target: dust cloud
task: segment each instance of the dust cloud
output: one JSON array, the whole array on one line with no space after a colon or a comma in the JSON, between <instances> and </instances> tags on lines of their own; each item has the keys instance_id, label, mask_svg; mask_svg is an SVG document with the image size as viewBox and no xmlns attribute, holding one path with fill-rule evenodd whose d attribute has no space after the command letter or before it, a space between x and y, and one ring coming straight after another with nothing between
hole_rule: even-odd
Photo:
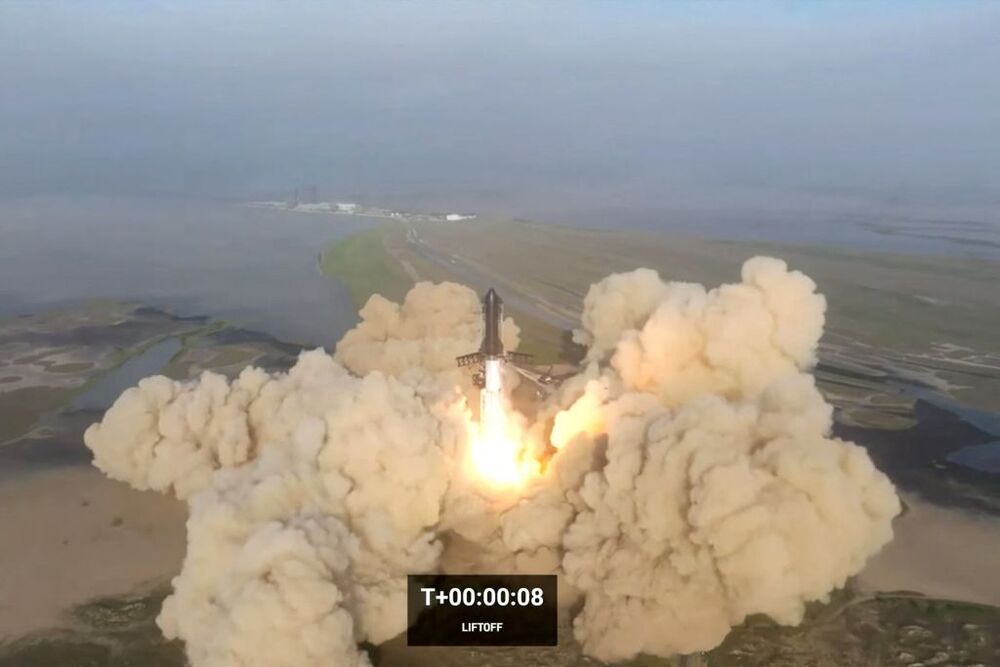
<instances>
[{"instance_id":1,"label":"dust cloud","mask_svg":"<svg viewBox=\"0 0 1000 667\"><path fill-rule=\"evenodd\" d=\"M303 353L288 373L270 374L250 367L231 381L208 371L191 383L151 377L126 392L84 436L96 466L114 479L188 499L188 553L157 621L167 637L183 639L194 667L368 665L359 642L380 643L405 630L405 574L429 572L558 573L563 613L575 613L574 632L585 653L608 662L644 653L664 656L710 649L749 614L762 613L785 625L801 622L805 603L826 598L892 538L891 520L901 509L894 489L859 446L829 436L833 414L809 375L824 322L825 302L810 279L776 259L759 257L744 263L741 282L715 288L665 281L648 268L608 277L589 289L577 338L589 348L584 365L529 419L507 406L511 455L531 462L517 483L496 484L476 463L475 390L453 359L478 348L482 331L477 294L459 284L417 284L400 305L374 295L332 355L320 350ZM503 334L509 350L517 346L517 327L508 319Z\"/></svg>"}]
</instances>

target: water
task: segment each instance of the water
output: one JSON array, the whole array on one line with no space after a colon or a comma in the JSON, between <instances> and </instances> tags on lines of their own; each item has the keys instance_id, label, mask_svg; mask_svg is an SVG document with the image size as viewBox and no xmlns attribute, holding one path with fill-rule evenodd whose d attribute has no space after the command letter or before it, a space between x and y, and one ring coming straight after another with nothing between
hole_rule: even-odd
<instances>
[{"instance_id":1,"label":"water","mask_svg":"<svg viewBox=\"0 0 1000 667\"><path fill-rule=\"evenodd\" d=\"M1000 412L978 409L967 406L937 392L912 385L900 385L899 389L904 393L918 398L955 415L971 426L991 436L1000 437ZM948 453L945 458L950 462L981 472L1000 475L1000 439L984 443L963 446Z\"/></svg>"},{"instance_id":2,"label":"water","mask_svg":"<svg viewBox=\"0 0 1000 667\"><path fill-rule=\"evenodd\" d=\"M104 374L75 398L71 405L73 410L104 410L110 407L119 396L126 390L137 385L141 379L158 374L183 347L182 341L175 337L158 342L146 349L143 353L131 358L116 368Z\"/></svg>"},{"instance_id":3,"label":"water","mask_svg":"<svg viewBox=\"0 0 1000 667\"><path fill-rule=\"evenodd\" d=\"M0 317L64 307L83 299L112 299L165 307L180 315L203 315L224 319L240 326L269 333L282 340L311 345L331 345L356 322L357 313L345 286L319 272L318 256L331 242L376 223L369 219L298 214L245 207L232 203L92 199L74 200L34 199L0 203Z\"/></svg>"},{"instance_id":4,"label":"water","mask_svg":"<svg viewBox=\"0 0 1000 667\"><path fill-rule=\"evenodd\" d=\"M994 474L1000 474L1000 440L987 443L967 446L949 454L947 458L951 462L956 463L983 472Z\"/></svg>"}]
</instances>

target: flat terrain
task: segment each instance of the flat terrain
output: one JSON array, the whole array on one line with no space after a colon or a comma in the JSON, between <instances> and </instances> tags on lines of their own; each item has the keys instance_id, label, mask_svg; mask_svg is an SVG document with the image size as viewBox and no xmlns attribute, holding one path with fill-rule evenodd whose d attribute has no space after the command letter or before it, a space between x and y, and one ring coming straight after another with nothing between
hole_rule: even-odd
<instances>
[{"instance_id":1,"label":"flat terrain","mask_svg":"<svg viewBox=\"0 0 1000 667\"><path fill-rule=\"evenodd\" d=\"M881 552L871 559L857 579L860 588L871 591L917 590L931 597L951 598L1000 607L1000 578L996 573L998 541L998 523L995 518L978 514L958 512L931 504L914 496L905 496L907 511L894 521L894 538Z\"/></svg>"},{"instance_id":2,"label":"flat terrain","mask_svg":"<svg viewBox=\"0 0 1000 667\"><path fill-rule=\"evenodd\" d=\"M535 354L540 365L573 363L580 351L568 341L588 285L610 272L650 266L665 278L716 284L737 279L742 261L760 252L780 256L815 279L829 300L828 326L817 374L823 391L837 407L838 433L865 445L902 490L908 511L895 522L896 539L829 603L815 605L803 627L782 629L762 619L750 619L710 654L664 661L640 657L629 665L732 665L996 663L1000 594L993 555L1000 552L1000 492L995 475L957 464L957 453L999 440L991 400L999 389L1000 360L990 324L1000 305L1000 271L990 262L933 259L575 229L518 222L480 221L473 223L389 223L345 238L320 255L319 268L343 281L359 306L375 291L399 300L415 280L456 280L480 290L495 285L522 329L522 350ZM158 494L137 492L92 470L81 434L126 387L156 371L183 380L210 368L233 376L249 363L280 370L291 364L300 347L207 318L179 318L157 309L103 301L0 322L0 535L19 536L0 543L0 665L184 665L179 646L164 642L153 622L168 583L183 558L185 512L182 504ZM401 637L371 650L376 665L589 665L565 626L559 650L407 650Z\"/></svg>"},{"instance_id":3,"label":"flat terrain","mask_svg":"<svg viewBox=\"0 0 1000 667\"><path fill-rule=\"evenodd\" d=\"M828 299L827 325L816 374L824 394L837 407L837 433L869 447L877 462L904 491L912 510L897 521L898 538L861 576L861 585L868 590L912 589L932 595L1000 605L1000 591L989 555L1000 552L1000 478L956 463L958 452L1000 440L1000 421L991 410L1000 391L1000 352L995 343L995 314L1000 311L1000 265L989 261L918 257L785 245L698 239L639 232L609 232L521 222L479 220L467 223L388 223L370 232L363 252L378 259L371 266L393 263L412 280L456 280L481 290L494 285L527 335L526 346L542 361L571 358L574 351L566 344L568 329L576 324L587 287L611 272L650 266L665 279L700 282L710 286L738 280L741 264L756 254L776 255L811 276ZM364 288L352 292L360 302L379 289L377 275L369 275Z\"/></svg>"},{"instance_id":4,"label":"flat terrain","mask_svg":"<svg viewBox=\"0 0 1000 667\"><path fill-rule=\"evenodd\" d=\"M90 453L83 445L82 434L123 391L145 376L160 373L178 379L194 378L206 369L234 375L249 363L276 370L290 366L301 348L206 318L181 318L158 309L112 302L97 302L37 315L0 320L0 537L0 642L65 623L67 610L99 596L128 594L135 589L163 585L179 571L185 548L186 505L162 494L136 491L126 484L110 480L90 465Z\"/></svg>"},{"instance_id":5,"label":"flat terrain","mask_svg":"<svg viewBox=\"0 0 1000 667\"><path fill-rule=\"evenodd\" d=\"M324 254L323 269L346 282L359 306L373 293L402 294L407 283L419 280L455 280L481 290L494 285L525 333L523 349L545 362L574 357L566 332L577 324L583 297L590 285L610 273L644 267L656 269L664 279L700 282L710 286L739 279L740 266L748 258L761 253L777 256L811 276L828 299L827 330L821 345L818 376L830 399L840 408L845 422L900 429L913 423L911 409L920 391L931 390L969 407L991 409L1000 390L1000 352L995 343L995 314L1000 311L1000 264L987 261L916 257L770 244L696 239L637 232L610 232L522 222L478 221L463 223L389 223L335 245Z\"/></svg>"},{"instance_id":6,"label":"flat terrain","mask_svg":"<svg viewBox=\"0 0 1000 667\"><path fill-rule=\"evenodd\" d=\"M412 284L423 279L438 282L448 280L466 284L483 293L490 285L490 275L475 268L469 268L450 257L443 257L422 241L413 226L393 222L349 237L327 249L321 259L321 267L325 273L346 283L356 305L360 308L371 295L377 293L397 301L401 300ZM556 315L527 295L512 290L503 294L507 312L514 315L521 330L521 351L534 355L539 363L553 363L571 355L568 332L576 320L569 314Z\"/></svg>"},{"instance_id":7,"label":"flat terrain","mask_svg":"<svg viewBox=\"0 0 1000 667\"><path fill-rule=\"evenodd\" d=\"M504 294L515 294L540 304L550 312L552 325L575 321L588 286L610 273L645 267L656 269L664 279L698 282L711 286L738 280L740 266L747 258L759 254L778 256L813 278L828 301L827 330L820 355L826 360L840 360L861 366L879 365L901 376L945 390L969 405L987 407L1000 390L1000 352L995 343L996 312L1000 312L1000 264L979 260L916 257L786 245L696 239L641 232L588 230L520 222L487 221L465 224L424 224L412 226L407 252L424 257L443 257L456 269L477 272Z\"/></svg>"},{"instance_id":8,"label":"flat terrain","mask_svg":"<svg viewBox=\"0 0 1000 667\"><path fill-rule=\"evenodd\" d=\"M4 536L16 536L16 541L5 544L0 562L3 574L0 581L0 641L60 623L64 610L93 598L126 591L153 582L161 582L179 571L186 547L185 528L187 504L161 494L135 491L129 485L108 480L99 470L89 466L73 466L23 476L0 485L0 530Z\"/></svg>"}]
</instances>

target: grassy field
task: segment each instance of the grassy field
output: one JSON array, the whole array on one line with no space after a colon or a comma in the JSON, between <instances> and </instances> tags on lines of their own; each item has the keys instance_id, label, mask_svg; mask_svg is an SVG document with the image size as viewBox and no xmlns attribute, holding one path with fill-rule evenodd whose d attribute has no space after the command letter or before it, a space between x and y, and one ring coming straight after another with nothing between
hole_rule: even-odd
<instances>
[{"instance_id":1,"label":"grassy field","mask_svg":"<svg viewBox=\"0 0 1000 667\"><path fill-rule=\"evenodd\" d=\"M342 281L347 285L356 306L361 307L372 294L378 293L397 302L402 300L407 290L419 280L438 282L451 280L461 282L455 275L415 253L406 241L406 229L402 223L389 222L376 228L352 235L333 245L324 252L321 263L323 272ZM568 333L541 320L509 307L507 312L514 317L521 330L521 343L518 351L533 355L537 363L554 363L566 357Z\"/></svg>"},{"instance_id":2,"label":"grassy field","mask_svg":"<svg viewBox=\"0 0 1000 667\"><path fill-rule=\"evenodd\" d=\"M475 225L420 224L421 238L445 252L460 254L473 264L495 270L515 288L557 302L578 305L589 285L610 273L644 267L656 269L665 279L700 282L710 286L738 280L741 263L756 254L767 254L783 258L794 268L804 271L816 281L829 302L828 329L871 344L922 350L931 341L944 341L982 348L993 340L996 314L1000 308L1000 265L979 260L915 257L832 248L698 239L632 231L606 231L507 221L486 221Z\"/></svg>"},{"instance_id":3,"label":"grassy field","mask_svg":"<svg viewBox=\"0 0 1000 667\"><path fill-rule=\"evenodd\" d=\"M828 299L827 330L820 356L878 368L890 367L924 382L931 375L955 389L954 396L973 405L985 407L1000 388L1000 358L994 342L996 313L1000 311L1000 264L957 258L917 257L825 247L699 239L647 232L593 230L518 221L480 220L473 223L420 222L408 226L422 241L419 248L407 240L408 227L396 222L350 237L326 252L323 270L345 281L359 304L377 291L397 300L415 280L462 280L461 270L472 270L504 294L521 294L552 312L576 317L588 287L610 273L645 267L656 269L664 279L700 282L710 286L739 280L741 263L757 254L777 255L813 278ZM566 357L566 327L557 327L516 310L508 299L508 309L523 329L522 350L535 354L542 363ZM430 262L420 253L431 247L439 258L455 258L459 264L453 268L449 260Z\"/></svg>"},{"instance_id":4,"label":"grassy field","mask_svg":"<svg viewBox=\"0 0 1000 667\"><path fill-rule=\"evenodd\" d=\"M392 231L392 226L384 226L351 235L326 250L321 259L321 268L324 273L341 280L348 286L355 305L362 306L372 294L379 293L393 300L401 300L412 283L398 261L388 253L383 237Z\"/></svg>"}]
</instances>

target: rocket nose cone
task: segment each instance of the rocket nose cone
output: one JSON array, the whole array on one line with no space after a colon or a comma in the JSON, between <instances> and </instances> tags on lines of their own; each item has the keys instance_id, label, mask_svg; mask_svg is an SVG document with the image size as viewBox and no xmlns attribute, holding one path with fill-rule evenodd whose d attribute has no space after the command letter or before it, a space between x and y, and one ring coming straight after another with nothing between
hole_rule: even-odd
<instances>
[{"instance_id":1,"label":"rocket nose cone","mask_svg":"<svg viewBox=\"0 0 1000 667\"><path fill-rule=\"evenodd\" d=\"M499 298L494 289L490 288L485 295L483 301L486 304L492 304L498 302Z\"/></svg>"}]
</instances>

